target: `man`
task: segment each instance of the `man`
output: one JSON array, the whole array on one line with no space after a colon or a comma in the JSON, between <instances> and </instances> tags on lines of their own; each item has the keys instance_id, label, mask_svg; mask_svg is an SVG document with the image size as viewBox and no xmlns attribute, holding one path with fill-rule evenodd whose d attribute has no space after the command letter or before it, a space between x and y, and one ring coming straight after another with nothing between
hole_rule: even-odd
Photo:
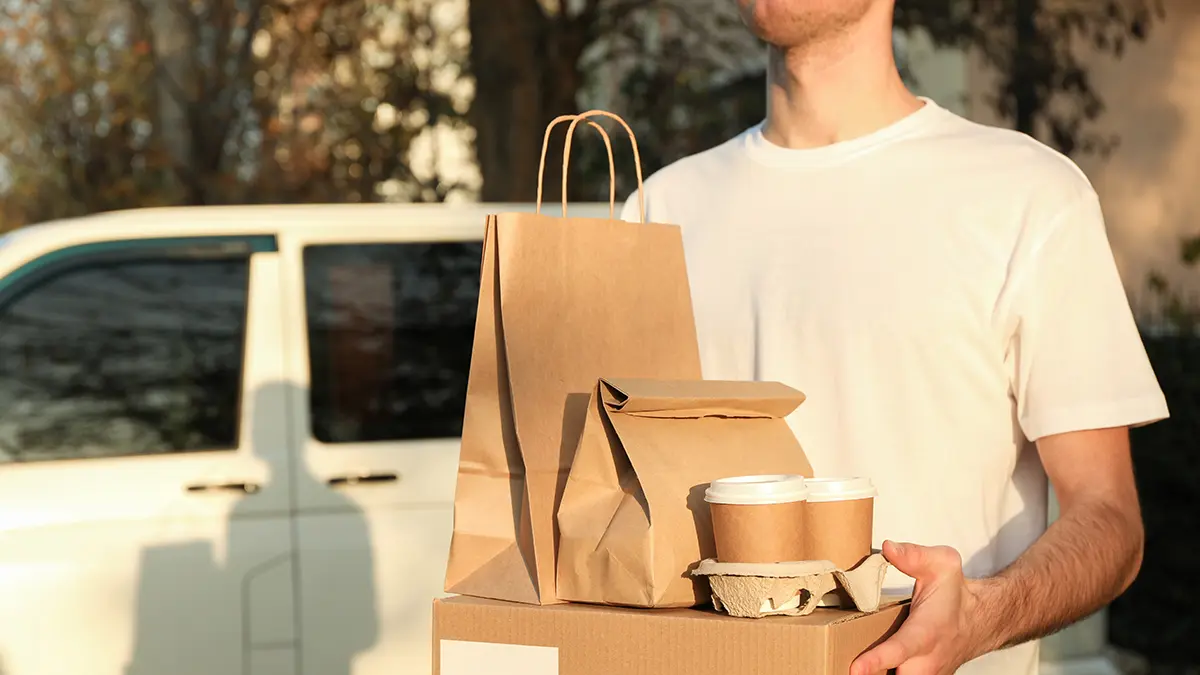
<instances>
[{"instance_id":1,"label":"man","mask_svg":"<svg viewBox=\"0 0 1200 675\"><path fill-rule=\"evenodd\" d=\"M1072 162L1022 134L976 125L908 92L897 73L892 51L893 0L738 0L745 23L770 46L768 114L764 123L712 150L668 166L645 183L648 219L683 226L704 368L707 378L780 380L802 389L809 398L790 421L818 473L829 476L868 475L877 484L876 541L897 570L887 584L915 586L911 616L897 634L855 661L853 675L896 669L908 675L978 674L1031 675L1037 671L1037 640L1105 606L1131 583L1140 565L1143 536L1126 429L1167 417L1166 404L1147 359L1114 263L1096 194ZM1061 517L1047 530L1047 474L1061 505ZM637 220L637 197L627 202L624 219Z\"/></svg>"}]
</instances>

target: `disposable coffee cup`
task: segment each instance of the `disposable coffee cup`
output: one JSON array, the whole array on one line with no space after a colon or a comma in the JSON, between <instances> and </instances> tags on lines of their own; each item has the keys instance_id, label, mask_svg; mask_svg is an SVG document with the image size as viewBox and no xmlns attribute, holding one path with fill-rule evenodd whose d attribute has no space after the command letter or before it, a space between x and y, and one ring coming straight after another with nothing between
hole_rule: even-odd
<instances>
[{"instance_id":1,"label":"disposable coffee cup","mask_svg":"<svg viewBox=\"0 0 1200 675\"><path fill-rule=\"evenodd\" d=\"M842 570L853 569L872 553L873 533L873 506L877 492L869 478L815 478L805 480L808 493L804 534L804 549L811 560L829 560Z\"/></svg>"},{"instance_id":2,"label":"disposable coffee cup","mask_svg":"<svg viewBox=\"0 0 1200 675\"><path fill-rule=\"evenodd\" d=\"M773 563L805 560L804 535L807 512L805 506L808 491L803 477L794 475L759 475L727 478L713 481L705 491L705 500L710 507L717 558L720 562L737 563Z\"/></svg>"}]
</instances>

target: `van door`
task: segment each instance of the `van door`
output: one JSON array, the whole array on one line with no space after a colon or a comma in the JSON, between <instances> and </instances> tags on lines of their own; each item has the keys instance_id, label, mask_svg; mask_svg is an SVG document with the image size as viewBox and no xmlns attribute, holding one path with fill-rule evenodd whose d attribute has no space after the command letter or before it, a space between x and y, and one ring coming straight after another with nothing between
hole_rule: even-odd
<instances>
[{"instance_id":1,"label":"van door","mask_svg":"<svg viewBox=\"0 0 1200 675\"><path fill-rule=\"evenodd\" d=\"M418 675L431 672L431 602L441 596L451 529L454 486L479 284L481 222L460 226L447 224L422 230L406 225L349 233L336 227L289 231L281 240L289 287L289 368L298 385L294 388L295 433L303 437L304 468L297 471L297 535L303 675Z\"/></svg>"},{"instance_id":2,"label":"van door","mask_svg":"<svg viewBox=\"0 0 1200 675\"><path fill-rule=\"evenodd\" d=\"M42 252L15 269L0 270L0 599L0 671L7 675L295 675L296 662L289 518L290 480L280 309L280 265L274 236L105 241Z\"/></svg>"}]
</instances>

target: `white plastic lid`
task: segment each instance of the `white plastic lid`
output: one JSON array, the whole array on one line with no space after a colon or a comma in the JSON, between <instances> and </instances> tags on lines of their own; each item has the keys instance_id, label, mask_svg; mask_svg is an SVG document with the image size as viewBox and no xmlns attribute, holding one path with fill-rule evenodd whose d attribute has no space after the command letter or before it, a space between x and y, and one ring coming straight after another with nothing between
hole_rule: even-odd
<instances>
[{"instance_id":1,"label":"white plastic lid","mask_svg":"<svg viewBox=\"0 0 1200 675\"><path fill-rule=\"evenodd\" d=\"M726 478L713 481L705 492L705 501L711 503L745 505L758 505L787 503L803 501L809 496L804 477L796 475L758 475Z\"/></svg>"},{"instance_id":2,"label":"white plastic lid","mask_svg":"<svg viewBox=\"0 0 1200 675\"><path fill-rule=\"evenodd\" d=\"M849 501L877 497L877 491L869 478L813 478L804 480L809 491L808 502Z\"/></svg>"}]
</instances>

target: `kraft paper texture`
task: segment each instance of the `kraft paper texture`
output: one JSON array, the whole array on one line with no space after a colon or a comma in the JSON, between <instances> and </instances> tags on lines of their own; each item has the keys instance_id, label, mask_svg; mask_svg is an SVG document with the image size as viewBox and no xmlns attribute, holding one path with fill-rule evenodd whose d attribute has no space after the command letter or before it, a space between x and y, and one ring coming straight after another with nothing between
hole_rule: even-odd
<instances>
[{"instance_id":1,"label":"kraft paper texture","mask_svg":"<svg viewBox=\"0 0 1200 675\"><path fill-rule=\"evenodd\" d=\"M700 363L681 235L678 226L504 212L488 218L483 252L481 285L467 395L454 513L454 526L445 587L447 592L533 604L555 603L556 512L593 388L600 376L700 378ZM606 113L595 111L558 120L578 121Z\"/></svg>"},{"instance_id":2,"label":"kraft paper texture","mask_svg":"<svg viewBox=\"0 0 1200 675\"><path fill-rule=\"evenodd\" d=\"M583 432L558 513L561 534L558 585L561 600L641 607L689 607L709 602L708 585L690 574L700 561L715 554L710 514L703 492L711 481L730 476L769 474L796 474L811 477L813 470L784 418L805 399L801 393L782 384L770 382L667 381L606 378L599 383L589 403Z\"/></svg>"}]
</instances>

